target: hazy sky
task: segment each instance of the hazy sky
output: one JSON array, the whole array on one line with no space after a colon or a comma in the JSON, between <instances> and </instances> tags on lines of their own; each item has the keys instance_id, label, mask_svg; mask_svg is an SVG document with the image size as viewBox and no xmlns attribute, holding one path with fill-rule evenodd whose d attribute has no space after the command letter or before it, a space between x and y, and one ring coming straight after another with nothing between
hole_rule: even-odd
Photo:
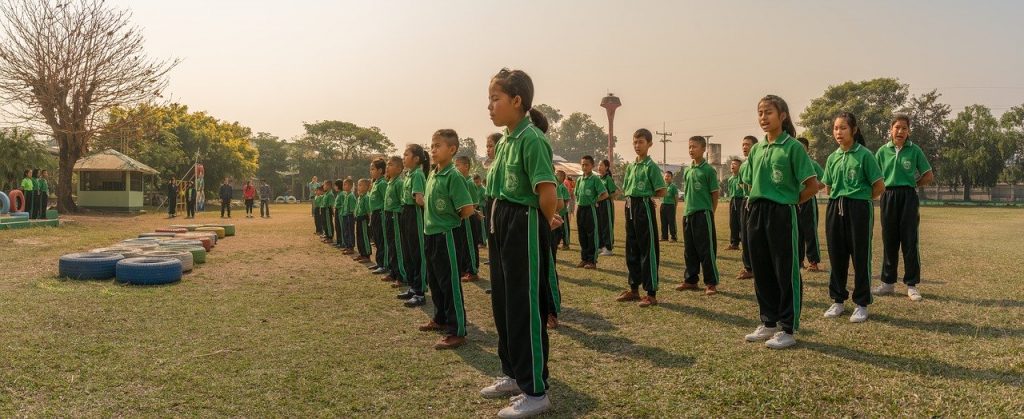
<instances>
[{"instance_id":1,"label":"hazy sky","mask_svg":"<svg viewBox=\"0 0 1024 419\"><path fill-rule=\"evenodd\" d=\"M533 77L537 91L536 103L547 103L567 114L576 111L589 112L601 126L608 126L599 100L610 91L622 98L616 120L617 135L624 140L635 128L661 129L663 121L675 135L667 153L670 164L686 158L685 139L692 135L714 135L713 142L723 142L723 154L739 154L738 140L745 134L761 135L755 117L756 101L768 92L784 97L797 114L831 83L894 76L911 85L912 94L938 88L955 112L974 102L990 106L997 113L1024 102L1023 1L532 1L414 1L212 0L142 1L117 0L113 3L133 9L135 22L144 28L150 55L185 60L170 75L173 100L287 139L302 133L302 123L333 119L381 127L399 147L409 142L425 143L437 128L452 128L479 141L495 129L487 118L486 88L490 77L503 66L524 69ZM633 157L629 144L621 140L616 152ZM661 160L661 144L654 155Z\"/></svg>"}]
</instances>

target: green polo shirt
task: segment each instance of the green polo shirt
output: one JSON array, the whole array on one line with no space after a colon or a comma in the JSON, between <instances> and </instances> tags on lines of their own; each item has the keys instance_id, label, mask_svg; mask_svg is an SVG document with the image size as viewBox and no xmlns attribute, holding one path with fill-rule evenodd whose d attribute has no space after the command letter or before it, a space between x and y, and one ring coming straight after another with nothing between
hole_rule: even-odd
<instances>
[{"instance_id":1,"label":"green polo shirt","mask_svg":"<svg viewBox=\"0 0 1024 419\"><path fill-rule=\"evenodd\" d=\"M341 215L353 215L355 211L356 204L355 199L355 194L350 192L343 192L343 198L341 199L341 203L338 207Z\"/></svg>"},{"instance_id":2,"label":"green polo shirt","mask_svg":"<svg viewBox=\"0 0 1024 419\"><path fill-rule=\"evenodd\" d=\"M604 182L606 189L610 197L618 190L616 185L612 176L606 176L608 175L602 177L602 181Z\"/></svg>"},{"instance_id":3,"label":"green polo shirt","mask_svg":"<svg viewBox=\"0 0 1024 419\"><path fill-rule=\"evenodd\" d=\"M338 210L340 216L345 205L346 197L350 192L340 191L334 195L334 201L331 206Z\"/></svg>"},{"instance_id":4,"label":"green polo shirt","mask_svg":"<svg viewBox=\"0 0 1024 419\"><path fill-rule=\"evenodd\" d=\"M568 214L568 202L570 198L569 192L567 187L560 182L556 188L556 197L558 200L562 200L565 207L558 213L563 216Z\"/></svg>"},{"instance_id":5,"label":"green polo shirt","mask_svg":"<svg viewBox=\"0 0 1024 419\"><path fill-rule=\"evenodd\" d=\"M811 160L811 162L818 180L822 180L824 177L824 171L820 164L813 160Z\"/></svg>"},{"instance_id":6,"label":"green polo shirt","mask_svg":"<svg viewBox=\"0 0 1024 419\"><path fill-rule=\"evenodd\" d=\"M917 180L932 169L923 151L920 147L907 140L903 147L898 151L894 143L890 141L878 149L875 155L884 178L885 187L897 187L901 186L912 187L917 187Z\"/></svg>"},{"instance_id":7,"label":"green polo shirt","mask_svg":"<svg viewBox=\"0 0 1024 419\"><path fill-rule=\"evenodd\" d=\"M415 194L424 194L426 181L425 176L421 167L417 167L406 172L404 176L401 198L402 205L416 205Z\"/></svg>"},{"instance_id":8,"label":"green polo shirt","mask_svg":"<svg viewBox=\"0 0 1024 419\"><path fill-rule=\"evenodd\" d=\"M478 189L473 180L471 175L465 175L464 178L466 183L466 187L469 193L475 207L479 201L480 202L482 198Z\"/></svg>"},{"instance_id":9,"label":"green polo shirt","mask_svg":"<svg viewBox=\"0 0 1024 419\"><path fill-rule=\"evenodd\" d=\"M311 196L315 194L315 191L319 188L321 184L318 182L312 182L311 180L311 182L307 184L307 187Z\"/></svg>"},{"instance_id":10,"label":"green polo shirt","mask_svg":"<svg viewBox=\"0 0 1024 419\"><path fill-rule=\"evenodd\" d=\"M313 201L315 207L320 208L322 207L322 203L324 199L324 195L316 195Z\"/></svg>"},{"instance_id":11,"label":"green polo shirt","mask_svg":"<svg viewBox=\"0 0 1024 419\"><path fill-rule=\"evenodd\" d=\"M48 194L49 189L48 186L48 182L46 179L42 178L38 178L38 186L37 190L43 194Z\"/></svg>"},{"instance_id":12,"label":"green polo shirt","mask_svg":"<svg viewBox=\"0 0 1024 419\"><path fill-rule=\"evenodd\" d=\"M843 197L862 200L872 200L872 185L883 178L881 170L873 154L865 147L855 143L848 151L844 151L840 148L830 154L827 160L822 182L829 186L830 190L829 194L832 199Z\"/></svg>"},{"instance_id":13,"label":"green polo shirt","mask_svg":"<svg viewBox=\"0 0 1024 419\"><path fill-rule=\"evenodd\" d=\"M368 200L365 193L361 195L356 195L353 213L354 217L359 217L363 216L367 214L367 208Z\"/></svg>"},{"instance_id":14,"label":"green polo shirt","mask_svg":"<svg viewBox=\"0 0 1024 419\"><path fill-rule=\"evenodd\" d=\"M335 198L335 193L332 191L328 191L323 195L323 199L321 201L321 208L334 208Z\"/></svg>"},{"instance_id":15,"label":"green polo shirt","mask_svg":"<svg viewBox=\"0 0 1024 419\"><path fill-rule=\"evenodd\" d=\"M685 215L690 215L698 211L707 210L712 210L712 193L720 190L717 174L714 168L705 160L698 164L694 164L687 168L684 174L684 199L686 206Z\"/></svg>"},{"instance_id":16,"label":"green polo shirt","mask_svg":"<svg viewBox=\"0 0 1024 419\"><path fill-rule=\"evenodd\" d=\"M632 162L627 165L624 177L623 194L628 197L649 197L654 196L657 191L666 187L661 170L653 161L650 156L646 156L644 159L638 162Z\"/></svg>"},{"instance_id":17,"label":"green polo shirt","mask_svg":"<svg viewBox=\"0 0 1024 419\"><path fill-rule=\"evenodd\" d=\"M739 181L740 185L744 192L744 197L749 197L750 185L744 181L749 165L748 166L749 158L743 161L740 166L739 171Z\"/></svg>"},{"instance_id":18,"label":"green polo shirt","mask_svg":"<svg viewBox=\"0 0 1024 419\"><path fill-rule=\"evenodd\" d=\"M607 192L604 182L596 175L591 174L581 176L577 181L575 189L575 195L577 206L587 206L594 205L601 194Z\"/></svg>"},{"instance_id":19,"label":"green polo shirt","mask_svg":"<svg viewBox=\"0 0 1024 419\"><path fill-rule=\"evenodd\" d=\"M487 198L486 190L482 185L478 185L474 184L474 187L477 191L478 200L476 205L482 209L485 204L485 199Z\"/></svg>"},{"instance_id":20,"label":"green polo shirt","mask_svg":"<svg viewBox=\"0 0 1024 419\"><path fill-rule=\"evenodd\" d=\"M383 210L390 212L401 212L401 198L403 185L403 181L401 179L401 174L392 179L387 181L387 187L384 201Z\"/></svg>"},{"instance_id":21,"label":"green polo shirt","mask_svg":"<svg viewBox=\"0 0 1024 419\"><path fill-rule=\"evenodd\" d=\"M676 205L678 201L678 189L673 183L669 183L666 189L666 193L661 202L662 205Z\"/></svg>"},{"instance_id":22,"label":"green polo shirt","mask_svg":"<svg viewBox=\"0 0 1024 419\"><path fill-rule=\"evenodd\" d=\"M533 125L530 118L526 115L511 132L506 129L496 148L495 158L488 175L488 189L496 199L535 208L539 208L539 198L536 192L537 186L542 183L556 183L552 159L552 151L547 138L540 129Z\"/></svg>"},{"instance_id":23,"label":"green polo shirt","mask_svg":"<svg viewBox=\"0 0 1024 419\"><path fill-rule=\"evenodd\" d=\"M746 196L746 192L742 186L741 181L739 175L733 175L727 180L728 190L728 194L730 198L742 198Z\"/></svg>"},{"instance_id":24,"label":"green polo shirt","mask_svg":"<svg viewBox=\"0 0 1024 419\"><path fill-rule=\"evenodd\" d=\"M26 192L35 190L35 183L32 178L29 177L25 177L21 182L21 189Z\"/></svg>"},{"instance_id":25,"label":"green polo shirt","mask_svg":"<svg viewBox=\"0 0 1024 419\"><path fill-rule=\"evenodd\" d=\"M374 181L368 194L368 207L371 212L382 209L384 206L384 198L388 185L385 177L381 177Z\"/></svg>"},{"instance_id":26,"label":"green polo shirt","mask_svg":"<svg viewBox=\"0 0 1024 419\"><path fill-rule=\"evenodd\" d=\"M426 185L424 216L424 234L428 235L444 233L461 225L462 219L459 213L463 207L475 205L465 179L458 171L453 168L453 164L449 162L444 168L432 170Z\"/></svg>"},{"instance_id":27,"label":"green polo shirt","mask_svg":"<svg viewBox=\"0 0 1024 419\"><path fill-rule=\"evenodd\" d=\"M770 144L767 139L754 145L751 149L746 169L742 174L742 183L750 185L748 197L751 201L765 199L784 205L794 205L799 203L799 196L803 188L803 182L816 176L810 159L806 151L797 140L784 131Z\"/></svg>"}]
</instances>

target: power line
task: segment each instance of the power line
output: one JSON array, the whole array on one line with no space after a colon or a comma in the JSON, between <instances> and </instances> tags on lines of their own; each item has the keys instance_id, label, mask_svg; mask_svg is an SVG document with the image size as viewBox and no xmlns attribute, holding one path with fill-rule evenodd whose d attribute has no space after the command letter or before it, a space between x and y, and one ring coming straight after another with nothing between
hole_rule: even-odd
<instances>
[{"instance_id":1,"label":"power line","mask_svg":"<svg viewBox=\"0 0 1024 419\"><path fill-rule=\"evenodd\" d=\"M655 133L663 137L660 141L663 145L663 157L662 164L666 164L667 160L667 143L673 142L667 138L673 135L673 133L667 131L665 122L663 122L663 131L657 132Z\"/></svg>"}]
</instances>

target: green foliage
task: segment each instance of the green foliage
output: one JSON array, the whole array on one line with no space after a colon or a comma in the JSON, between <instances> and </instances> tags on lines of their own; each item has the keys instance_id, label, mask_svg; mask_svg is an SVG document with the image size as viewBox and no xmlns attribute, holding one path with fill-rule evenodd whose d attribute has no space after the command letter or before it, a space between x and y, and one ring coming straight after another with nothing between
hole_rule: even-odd
<instances>
[{"instance_id":1,"label":"green foliage","mask_svg":"<svg viewBox=\"0 0 1024 419\"><path fill-rule=\"evenodd\" d=\"M964 186L964 200L970 200L970 189L975 186L994 186L1003 170L1011 153L1006 136L1000 129L1000 124L987 107L980 105L970 105L946 123L947 138L939 150L940 159L943 169L943 182L952 185L958 184Z\"/></svg>"},{"instance_id":2,"label":"green foliage","mask_svg":"<svg viewBox=\"0 0 1024 419\"><path fill-rule=\"evenodd\" d=\"M268 133L261 132L256 134L252 141L257 150L259 158L259 163L256 175L258 179L268 182L275 195L286 195L292 178L283 176L279 173L288 173L291 169L291 162L289 158L290 144Z\"/></svg>"},{"instance_id":3,"label":"green foliage","mask_svg":"<svg viewBox=\"0 0 1024 419\"><path fill-rule=\"evenodd\" d=\"M1024 105L1020 105L1012 108L1003 114L1001 118L1000 123L1005 135L1003 146L1008 157L1004 171L1002 175L1003 180L1011 184L1016 184L1024 182Z\"/></svg>"},{"instance_id":4,"label":"green foliage","mask_svg":"<svg viewBox=\"0 0 1024 419\"><path fill-rule=\"evenodd\" d=\"M836 149L832 134L832 128L835 116L842 112L851 112L857 116L859 125L869 149L874 150L889 140L889 123L895 111L902 108L909 95L909 86L890 77L858 82L849 81L836 86L829 86L821 97L814 99L811 103L800 115L800 125L806 129L811 146L810 151L811 157L824 166L827 156Z\"/></svg>"},{"instance_id":5,"label":"green foliage","mask_svg":"<svg viewBox=\"0 0 1024 419\"><path fill-rule=\"evenodd\" d=\"M44 145L35 139L29 131L16 128L0 129L0 189L7 191L13 189L19 184L25 169L36 168L45 169L53 172L57 167L56 158L50 155ZM54 182L55 176L50 176L50 183Z\"/></svg>"},{"instance_id":6,"label":"green foliage","mask_svg":"<svg viewBox=\"0 0 1024 419\"><path fill-rule=\"evenodd\" d=\"M910 98L910 101L899 111L910 116L912 123L910 136L908 140L919 146L932 164L936 174L941 172L941 160L938 152L946 138L945 127L947 119L951 113L950 105L938 102L941 95L935 90Z\"/></svg>"},{"instance_id":7,"label":"green foliage","mask_svg":"<svg viewBox=\"0 0 1024 419\"><path fill-rule=\"evenodd\" d=\"M304 124L305 132L293 145L291 155L294 162L294 168L300 172L300 178L305 179L317 176L321 179L333 179L351 176L356 179L368 176L368 165L370 156L393 153L395 148L391 140L377 127L365 128L349 122L331 120Z\"/></svg>"},{"instance_id":8,"label":"green foliage","mask_svg":"<svg viewBox=\"0 0 1024 419\"><path fill-rule=\"evenodd\" d=\"M573 112L557 126L557 136L551 140L553 152L563 157L570 162L578 162L584 155L592 155L598 162L606 156L607 150L607 133L588 114L580 112Z\"/></svg>"}]
</instances>

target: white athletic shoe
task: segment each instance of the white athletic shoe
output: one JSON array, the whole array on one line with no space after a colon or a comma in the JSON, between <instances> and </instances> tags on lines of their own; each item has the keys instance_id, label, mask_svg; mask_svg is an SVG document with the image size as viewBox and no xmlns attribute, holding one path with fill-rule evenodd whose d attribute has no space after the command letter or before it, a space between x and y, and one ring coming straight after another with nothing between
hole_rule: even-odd
<instances>
[{"instance_id":1,"label":"white athletic shoe","mask_svg":"<svg viewBox=\"0 0 1024 419\"><path fill-rule=\"evenodd\" d=\"M857 305L849 319L850 323L858 323L866 321L868 317L868 308L864 306Z\"/></svg>"},{"instance_id":2,"label":"white athletic shoe","mask_svg":"<svg viewBox=\"0 0 1024 419\"><path fill-rule=\"evenodd\" d=\"M496 377L496 380L490 385L480 390L481 396L487 398L500 398L512 395L520 394L521 390L514 379L506 376Z\"/></svg>"},{"instance_id":3,"label":"white athletic shoe","mask_svg":"<svg viewBox=\"0 0 1024 419\"><path fill-rule=\"evenodd\" d=\"M763 325L759 325L755 330L755 331L745 336L745 340L748 342L753 342L764 341L770 339L774 334L780 330L778 327L770 328Z\"/></svg>"},{"instance_id":4,"label":"white athletic shoe","mask_svg":"<svg viewBox=\"0 0 1024 419\"><path fill-rule=\"evenodd\" d=\"M600 256L612 256L613 254L613 253L610 249L602 248L600 252Z\"/></svg>"},{"instance_id":5,"label":"white athletic shoe","mask_svg":"<svg viewBox=\"0 0 1024 419\"><path fill-rule=\"evenodd\" d=\"M841 303L834 303L825 311L824 315L825 318L835 318L839 316L845 312L845 306Z\"/></svg>"},{"instance_id":6,"label":"white athletic shoe","mask_svg":"<svg viewBox=\"0 0 1024 419\"><path fill-rule=\"evenodd\" d=\"M779 331L770 339L765 342L765 346L771 349L784 349L793 346L797 343L795 339L794 335L787 333L783 331Z\"/></svg>"},{"instance_id":7,"label":"white athletic shoe","mask_svg":"<svg viewBox=\"0 0 1024 419\"><path fill-rule=\"evenodd\" d=\"M878 286L872 290L872 294L877 296L881 296L890 295L894 293L894 284L883 283Z\"/></svg>"},{"instance_id":8,"label":"white athletic shoe","mask_svg":"<svg viewBox=\"0 0 1024 419\"><path fill-rule=\"evenodd\" d=\"M919 301L923 299L923 298L921 294L917 289L917 288L913 286L909 286L907 290L907 294L911 301Z\"/></svg>"},{"instance_id":9,"label":"white athletic shoe","mask_svg":"<svg viewBox=\"0 0 1024 419\"><path fill-rule=\"evenodd\" d=\"M548 410L551 406L550 401L547 395L536 397L529 396L524 394L524 395L513 397L509 406L502 409L498 412L498 418L525 418L535 416Z\"/></svg>"}]
</instances>

